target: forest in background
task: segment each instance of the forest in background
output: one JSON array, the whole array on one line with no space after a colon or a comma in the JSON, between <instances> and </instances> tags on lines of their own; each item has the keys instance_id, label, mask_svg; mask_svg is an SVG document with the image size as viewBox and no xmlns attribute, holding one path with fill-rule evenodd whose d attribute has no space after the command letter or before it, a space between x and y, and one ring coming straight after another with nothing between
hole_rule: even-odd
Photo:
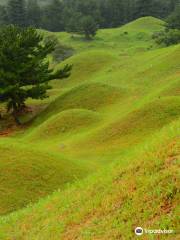
<instances>
[{"instance_id":1,"label":"forest in background","mask_svg":"<svg viewBox=\"0 0 180 240\"><path fill-rule=\"evenodd\" d=\"M0 25L9 24L13 24L21 26L32 26L38 28L42 28L47 30L56 32L61 31L74 32L78 32L81 25L89 25L93 28L111 28L120 26L140 17L147 16L153 16L162 19L166 18L176 7L180 1L178 0L85 0L51 0L47 1L33 0L10 0L5 2L2 0L0 7Z\"/></svg>"}]
</instances>

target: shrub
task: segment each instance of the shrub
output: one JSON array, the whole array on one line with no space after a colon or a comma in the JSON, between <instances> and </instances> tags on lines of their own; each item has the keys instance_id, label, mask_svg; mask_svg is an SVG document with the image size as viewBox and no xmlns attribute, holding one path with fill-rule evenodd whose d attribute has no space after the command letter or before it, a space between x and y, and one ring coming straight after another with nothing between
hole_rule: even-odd
<instances>
[{"instance_id":1,"label":"shrub","mask_svg":"<svg viewBox=\"0 0 180 240\"><path fill-rule=\"evenodd\" d=\"M73 48L63 45L60 43L58 43L55 47L55 49L53 53L52 54L55 62L59 62L63 61L68 58L72 56L74 53L74 52Z\"/></svg>"},{"instance_id":2,"label":"shrub","mask_svg":"<svg viewBox=\"0 0 180 240\"><path fill-rule=\"evenodd\" d=\"M176 29L171 29L167 31L160 32L153 34L152 38L156 41L157 44L163 44L167 46L170 46L171 45L180 43L180 30Z\"/></svg>"},{"instance_id":3,"label":"shrub","mask_svg":"<svg viewBox=\"0 0 180 240\"><path fill-rule=\"evenodd\" d=\"M46 36L44 40L45 43L49 41L53 41L55 44L54 51L52 53L54 63L55 62L59 62L63 61L68 58L71 57L74 53L74 49L69 46L64 45L61 43L59 41L57 37L51 34L47 36Z\"/></svg>"}]
</instances>

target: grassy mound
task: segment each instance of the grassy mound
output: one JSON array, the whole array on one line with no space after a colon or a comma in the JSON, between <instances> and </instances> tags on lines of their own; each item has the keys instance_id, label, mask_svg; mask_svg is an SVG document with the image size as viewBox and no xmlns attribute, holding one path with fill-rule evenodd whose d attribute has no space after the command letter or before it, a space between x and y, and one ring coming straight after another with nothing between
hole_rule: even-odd
<instances>
[{"instance_id":1,"label":"grassy mound","mask_svg":"<svg viewBox=\"0 0 180 240\"><path fill-rule=\"evenodd\" d=\"M100 133L97 134L96 139L91 140L92 142L97 143L97 140L101 145L104 143L108 145L114 143L117 148L115 142L121 143L123 148L127 144L129 145L133 143L137 143L138 141L142 141L142 138L150 134L151 134L160 129L167 124L179 118L180 116L180 97L170 97L168 98L163 98L147 104L141 108L137 110L133 111L124 118L120 120L113 123L104 129L102 129Z\"/></svg>"},{"instance_id":2,"label":"grassy mound","mask_svg":"<svg viewBox=\"0 0 180 240\"><path fill-rule=\"evenodd\" d=\"M71 87L80 83L90 81L88 80L97 75L97 74L100 75L101 71L103 71L107 66L111 64L116 60L117 60L115 55L114 55L110 52L102 50L95 50L97 51L91 50L92 51L87 50L87 51L80 53L82 54L77 54L69 59L66 60L66 63L74 65L73 66L72 72L70 78L66 80L66 82L62 84L62 86L66 86L70 85ZM58 69L61 64L60 64L56 66Z\"/></svg>"},{"instance_id":3,"label":"grassy mound","mask_svg":"<svg viewBox=\"0 0 180 240\"><path fill-rule=\"evenodd\" d=\"M128 29L128 28L132 30L134 30L134 32L136 32L145 31L150 33L151 32L158 31L163 28L162 27L164 24L165 23L161 20L154 17L148 16L147 17L143 17L136 20L130 23L129 23L122 27L122 29Z\"/></svg>"},{"instance_id":4,"label":"grassy mound","mask_svg":"<svg viewBox=\"0 0 180 240\"><path fill-rule=\"evenodd\" d=\"M58 114L50 118L33 131L33 134L31 134L30 138L36 140L43 140L58 136L61 136L65 134L72 134L82 130L91 126L98 122L100 120L100 116L96 113L92 111L88 110L78 109L74 109L72 110L68 110L61 112Z\"/></svg>"},{"instance_id":5,"label":"grassy mound","mask_svg":"<svg viewBox=\"0 0 180 240\"><path fill-rule=\"evenodd\" d=\"M28 204L37 201L39 198L44 197L56 190L68 182L68 183L79 177L84 175L86 171L74 163L60 155L56 155L52 153L39 151L37 148L35 149L28 144L26 145L22 143L15 143L11 141L4 140L0 142L0 187L1 194L0 201L0 214L6 214L10 212L24 207Z\"/></svg>"},{"instance_id":6,"label":"grassy mound","mask_svg":"<svg viewBox=\"0 0 180 240\"><path fill-rule=\"evenodd\" d=\"M152 17L144 17L118 28L114 29L107 29L99 30L94 40L88 42L83 40L82 36L77 35L76 37L75 34L73 39L70 34L66 33L56 33L56 35L60 41L65 43L69 45L75 49L79 52L86 50L97 49L105 50L103 49L111 50L115 53L118 53L120 51L127 53L127 54L137 52L141 52L148 49L153 47L152 35L154 32L162 30L164 28L163 24L164 22L156 18Z\"/></svg>"},{"instance_id":7,"label":"grassy mound","mask_svg":"<svg viewBox=\"0 0 180 240\"><path fill-rule=\"evenodd\" d=\"M55 114L62 111L70 109L85 109L94 111L98 110L98 109L116 102L119 99L123 97L125 93L124 90L109 85L98 83L89 83L91 84L86 84L80 85L68 91L63 94L49 105L45 110L45 111L41 113L37 120L41 122L54 114Z\"/></svg>"},{"instance_id":8,"label":"grassy mound","mask_svg":"<svg viewBox=\"0 0 180 240\"><path fill-rule=\"evenodd\" d=\"M156 18L152 17L144 17L138 19L119 28L115 29L100 30L103 37L103 39L110 41L116 42L119 41L126 46L131 47L132 49L132 45L129 44L131 43L135 43L139 45L140 47L140 43L151 40L151 36L153 32L159 31L162 30L164 22Z\"/></svg>"},{"instance_id":9,"label":"grassy mound","mask_svg":"<svg viewBox=\"0 0 180 240\"><path fill-rule=\"evenodd\" d=\"M112 165L83 181L76 183L67 190L55 193L52 197L41 201L36 205L9 216L10 217L0 219L0 225L1 229L0 234L1 239L6 240L15 238L19 239L54 240L73 240L77 239L81 240L96 239L134 239L134 229L138 226L149 229L178 229L178 221L176 217L178 213L178 172L179 150L180 144L178 137L179 121L172 124L156 135L153 141L129 153ZM162 239L178 239L178 235L162 235Z\"/></svg>"}]
</instances>

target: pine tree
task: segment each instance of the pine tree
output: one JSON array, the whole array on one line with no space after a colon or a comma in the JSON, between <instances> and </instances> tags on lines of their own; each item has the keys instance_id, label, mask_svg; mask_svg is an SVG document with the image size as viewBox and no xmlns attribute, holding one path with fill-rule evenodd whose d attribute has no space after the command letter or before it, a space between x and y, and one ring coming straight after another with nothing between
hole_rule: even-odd
<instances>
[{"instance_id":1,"label":"pine tree","mask_svg":"<svg viewBox=\"0 0 180 240\"><path fill-rule=\"evenodd\" d=\"M94 19L90 16L85 16L81 19L79 27L79 33L80 33L84 34L86 39L89 40L96 35L97 29L98 31L98 26Z\"/></svg>"},{"instance_id":2,"label":"pine tree","mask_svg":"<svg viewBox=\"0 0 180 240\"><path fill-rule=\"evenodd\" d=\"M28 0L27 5L27 21L29 26L32 26L37 28L40 27L41 21L41 10L37 0Z\"/></svg>"},{"instance_id":3,"label":"pine tree","mask_svg":"<svg viewBox=\"0 0 180 240\"><path fill-rule=\"evenodd\" d=\"M109 16L111 24L111 27L116 27L122 25L124 22L124 9L122 0L109 0L108 2Z\"/></svg>"},{"instance_id":4,"label":"pine tree","mask_svg":"<svg viewBox=\"0 0 180 240\"><path fill-rule=\"evenodd\" d=\"M18 124L18 114L26 107L25 102L27 98L40 99L47 97L47 91L49 88L49 81L55 79L67 78L70 74L71 66L66 65L64 68L57 71L49 68L49 63L45 60L48 54L50 54L54 49L55 45L54 41L43 41L43 37L33 28L21 28L13 25L9 25L0 29L0 102L7 102L7 110L11 112L15 119Z\"/></svg>"},{"instance_id":5,"label":"pine tree","mask_svg":"<svg viewBox=\"0 0 180 240\"><path fill-rule=\"evenodd\" d=\"M133 20L134 18L134 17L135 1L129 0L125 0L127 1L123 1L124 9L124 18L123 16L124 23L127 23Z\"/></svg>"},{"instance_id":6,"label":"pine tree","mask_svg":"<svg viewBox=\"0 0 180 240\"><path fill-rule=\"evenodd\" d=\"M80 12L73 12L73 10L69 10L71 9L67 10L66 13L69 13L66 15L69 15L69 19L66 19L66 24L65 28L67 32L72 33L78 33L80 32L81 20L83 16L82 15Z\"/></svg>"},{"instance_id":7,"label":"pine tree","mask_svg":"<svg viewBox=\"0 0 180 240\"><path fill-rule=\"evenodd\" d=\"M154 4L155 4L154 0L138 0L136 4L136 5L134 13L134 17L136 18L148 16L152 16L154 15L153 12Z\"/></svg>"},{"instance_id":8,"label":"pine tree","mask_svg":"<svg viewBox=\"0 0 180 240\"><path fill-rule=\"evenodd\" d=\"M170 15L167 19L167 28L170 29L176 29L180 30L180 5L176 5L178 6L175 8L174 12L170 14Z\"/></svg>"},{"instance_id":9,"label":"pine tree","mask_svg":"<svg viewBox=\"0 0 180 240\"><path fill-rule=\"evenodd\" d=\"M180 5L180 0L170 0L169 7L169 11L172 12L173 12L178 5Z\"/></svg>"},{"instance_id":10,"label":"pine tree","mask_svg":"<svg viewBox=\"0 0 180 240\"><path fill-rule=\"evenodd\" d=\"M0 4L0 25L3 25L8 24L8 19L7 10L5 6L1 6Z\"/></svg>"},{"instance_id":11,"label":"pine tree","mask_svg":"<svg viewBox=\"0 0 180 240\"><path fill-rule=\"evenodd\" d=\"M57 32L55 31L62 31L64 30L64 26L62 18L62 9L63 11L62 3L58 0L52 0L52 2L48 5L44 7L43 12L43 27L51 31Z\"/></svg>"},{"instance_id":12,"label":"pine tree","mask_svg":"<svg viewBox=\"0 0 180 240\"><path fill-rule=\"evenodd\" d=\"M91 16L97 25L102 28L116 27L140 17L148 16L152 16L165 19L175 8L178 3L180 3L180 0L49 0L45 1L41 0L41 4L41 8L39 8L38 3L40 0L6 0L9 1L7 10L8 9L9 22L20 26L32 25L30 26L40 27L52 31L63 31L68 28L68 32L70 28L76 29L79 23L76 22L77 18L77 15L86 16ZM2 8L0 8L0 21L3 22L2 20L4 13L4 9L2 14ZM26 1L27 3L27 13L26 10Z\"/></svg>"},{"instance_id":13,"label":"pine tree","mask_svg":"<svg viewBox=\"0 0 180 240\"><path fill-rule=\"evenodd\" d=\"M7 7L7 8L9 23L12 24L22 27L25 27L27 25L26 18L26 13L25 0L9 0Z\"/></svg>"}]
</instances>

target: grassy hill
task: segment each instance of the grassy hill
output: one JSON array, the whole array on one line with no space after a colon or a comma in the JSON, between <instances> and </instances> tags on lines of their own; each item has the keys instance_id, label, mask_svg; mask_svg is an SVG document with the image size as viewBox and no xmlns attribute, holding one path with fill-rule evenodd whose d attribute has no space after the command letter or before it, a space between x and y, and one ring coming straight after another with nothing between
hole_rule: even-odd
<instances>
[{"instance_id":1,"label":"grassy hill","mask_svg":"<svg viewBox=\"0 0 180 240\"><path fill-rule=\"evenodd\" d=\"M33 206L4 218L0 219L1 230L0 235L1 239L42 239L47 240L51 239L56 240L60 239L64 240L71 239L135 239L134 228L139 225L148 229L178 229L178 177L179 145L177 136L177 132L180 126L178 121L169 125L157 134L149 141L125 155L120 157L111 165L85 180L77 182L64 191L60 191L55 193L50 197ZM162 236L162 239L178 239L178 235ZM142 239L150 239L146 237Z\"/></svg>"},{"instance_id":2,"label":"grassy hill","mask_svg":"<svg viewBox=\"0 0 180 240\"><path fill-rule=\"evenodd\" d=\"M27 116L22 117L22 121L32 118L22 129L17 129L8 137L4 136L0 137L0 167L2 171L0 175L0 188L2 193L0 203L0 214L7 214L0 218L0 239L36 240L77 239L87 240L92 239L136 239L133 230L138 225L152 229L161 228L178 229L178 178L180 110L179 88L180 84L180 45L173 46L166 48L161 48L154 43L151 37L153 33L163 28L163 21L150 17L146 17L137 20L120 28L100 30L93 41L86 41L78 35L72 36L67 33L52 33L44 32L45 35L54 35L58 37L59 41L75 49L75 54L64 62L56 65L56 69L67 63L73 64L73 71L69 79L62 81L57 80L52 83L53 89L49 91L50 98L43 101L31 100L27 102L33 111ZM176 239L176 235L162 236L162 239ZM26 206L23 210L15 211ZM146 235L144 239L150 239ZM39 200L37 204L31 205Z\"/></svg>"},{"instance_id":3,"label":"grassy hill","mask_svg":"<svg viewBox=\"0 0 180 240\"><path fill-rule=\"evenodd\" d=\"M0 214L6 214L36 201L41 197L41 198L50 194L64 184L74 181L78 178L85 176L88 172L80 165L76 162L66 158L60 154L55 154L52 152L38 150L38 148L28 147L27 143L11 141L11 139L6 139L0 142L0 169L1 167L0 182L1 195L0 202Z\"/></svg>"}]
</instances>

